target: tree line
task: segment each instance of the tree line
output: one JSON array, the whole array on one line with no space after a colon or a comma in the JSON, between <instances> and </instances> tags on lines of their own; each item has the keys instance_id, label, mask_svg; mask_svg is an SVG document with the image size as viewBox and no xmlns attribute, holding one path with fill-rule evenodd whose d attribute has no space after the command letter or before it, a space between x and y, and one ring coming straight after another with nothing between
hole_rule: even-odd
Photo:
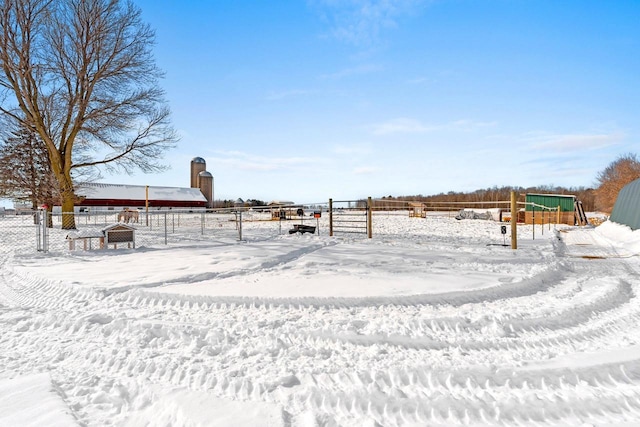
<instances>
[{"instance_id":1,"label":"tree line","mask_svg":"<svg viewBox=\"0 0 640 427\"><path fill-rule=\"evenodd\" d=\"M523 202L523 194L531 193L573 195L583 203L583 207L588 211L595 210L596 202L595 190L591 188L579 187L567 187L544 185L535 187L518 187L506 186L481 189L470 192L459 192L451 191L427 196L423 195L391 196L384 196L376 200L377 205L393 206L394 203L403 202L423 202L435 208L442 206L448 209L455 208L455 204L461 203L460 208L474 208L478 209L499 208L504 208L508 206L505 202L510 202L511 192L515 192Z\"/></svg>"},{"instance_id":2,"label":"tree line","mask_svg":"<svg viewBox=\"0 0 640 427\"><path fill-rule=\"evenodd\" d=\"M505 207L505 204L500 202L510 201L510 195L513 190L519 195L535 193L546 194L574 195L582 204L585 211L597 211L609 214L612 212L618 193L624 186L640 177L640 161L635 153L628 153L619 156L595 177L596 186L592 187L567 187L548 185L529 187L496 186L469 192L457 192L453 191L431 195L383 196L376 200L375 205L389 207L397 206L408 207L407 203L399 204L397 202L424 202L433 206L450 204L448 208L452 207L454 203L464 203L464 208L478 208Z\"/></svg>"}]
</instances>

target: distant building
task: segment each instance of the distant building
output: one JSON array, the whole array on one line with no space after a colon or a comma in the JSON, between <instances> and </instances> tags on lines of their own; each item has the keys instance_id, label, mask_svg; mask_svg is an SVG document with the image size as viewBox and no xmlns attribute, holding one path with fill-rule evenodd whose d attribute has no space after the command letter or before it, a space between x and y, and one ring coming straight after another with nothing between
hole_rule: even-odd
<instances>
[{"instance_id":1,"label":"distant building","mask_svg":"<svg viewBox=\"0 0 640 427\"><path fill-rule=\"evenodd\" d=\"M273 200L268 203L268 206L272 207L285 206L294 206L294 202L293 201L279 200Z\"/></svg>"},{"instance_id":2,"label":"distant building","mask_svg":"<svg viewBox=\"0 0 640 427\"><path fill-rule=\"evenodd\" d=\"M271 200L267 205L271 211L271 215L273 220L286 219L292 219L297 215L298 209L302 209L302 205L295 205L293 201L281 200Z\"/></svg>"},{"instance_id":3,"label":"distant building","mask_svg":"<svg viewBox=\"0 0 640 427\"><path fill-rule=\"evenodd\" d=\"M529 224L556 223L571 225L586 225L587 221L582 207L582 203L576 199L575 195L555 194L541 194L527 193L525 196L526 200L525 215L525 223Z\"/></svg>"},{"instance_id":4,"label":"distant building","mask_svg":"<svg viewBox=\"0 0 640 427\"><path fill-rule=\"evenodd\" d=\"M410 202L412 201L408 202L409 210L409 216L412 217L426 218L427 214L427 208L426 203L420 202Z\"/></svg>"},{"instance_id":5,"label":"distant building","mask_svg":"<svg viewBox=\"0 0 640 427\"><path fill-rule=\"evenodd\" d=\"M129 185L112 184L88 183L77 186L76 195L81 199L75 206L81 210L88 207L111 210L119 208L144 208L148 202L149 209L175 208L191 209L207 207L207 199L198 188L163 187L155 186Z\"/></svg>"},{"instance_id":6,"label":"distant building","mask_svg":"<svg viewBox=\"0 0 640 427\"><path fill-rule=\"evenodd\" d=\"M190 187L173 187L95 183L85 183L77 186L75 192L79 199L75 205L77 211L84 211L90 208L94 210L116 210L126 208L143 208L147 206L151 209L167 209L171 208L188 209L204 209L213 207L213 176L206 169L206 161L200 157L196 157L191 160ZM59 206L53 210L61 210Z\"/></svg>"}]
</instances>

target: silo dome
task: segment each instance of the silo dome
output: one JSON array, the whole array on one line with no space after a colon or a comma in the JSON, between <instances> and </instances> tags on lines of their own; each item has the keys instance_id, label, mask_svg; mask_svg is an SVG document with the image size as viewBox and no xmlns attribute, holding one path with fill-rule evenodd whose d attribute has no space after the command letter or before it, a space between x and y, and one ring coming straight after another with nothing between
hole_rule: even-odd
<instances>
[{"instance_id":1,"label":"silo dome","mask_svg":"<svg viewBox=\"0 0 640 427\"><path fill-rule=\"evenodd\" d=\"M198 173L197 181L198 187L207 200L207 207L212 209L213 205L213 178L212 174L207 171L202 171Z\"/></svg>"},{"instance_id":2,"label":"silo dome","mask_svg":"<svg viewBox=\"0 0 640 427\"><path fill-rule=\"evenodd\" d=\"M191 166L190 187L193 188L198 188L198 174L201 172L206 170L206 163L204 159L200 157L194 157L191 162Z\"/></svg>"}]
</instances>

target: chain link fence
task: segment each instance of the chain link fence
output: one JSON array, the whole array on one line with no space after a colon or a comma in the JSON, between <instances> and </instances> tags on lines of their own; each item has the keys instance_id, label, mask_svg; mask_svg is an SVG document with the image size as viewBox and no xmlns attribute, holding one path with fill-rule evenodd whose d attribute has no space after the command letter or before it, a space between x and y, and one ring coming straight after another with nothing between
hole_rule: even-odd
<instances>
[{"instance_id":1,"label":"chain link fence","mask_svg":"<svg viewBox=\"0 0 640 427\"><path fill-rule=\"evenodd\" d=\"M38 246L43 240L40 234L42 229L39 225L39 219L35 212L30 212L26 211L16 215L8 214L0 215L0 253L12 250L18 252L32 252L43 249Z\"/></svg>"},{"instance_id":2,"label":"chain link fence","mask_svg":"<svg viewBox=\"0 0 640 427\"><path fill-rule=\"evenodd\" d=\"M155 247L189 245L215 242L228 243L242 241L253 241L269 239L281 235L288 235L294 224L304 223L318 226L317 234L328 234L327 220L323 218L324 230L318 220L305 215L291 218L274 218L270 211L238 210L201 211L166 210L145 212L136 210L134 215L124 216L121 211L111 210L75 213L76 230L62 230L62 213L49 213L45 211L23 211L18 214L0 216L0 251L11 250L18 253L22 252L47 251L57 252L73 250L112 248ZM133 242L124 241L110 245L104 234L116 226L120 229L132 230Z\"/></svg>"}]
</instances>

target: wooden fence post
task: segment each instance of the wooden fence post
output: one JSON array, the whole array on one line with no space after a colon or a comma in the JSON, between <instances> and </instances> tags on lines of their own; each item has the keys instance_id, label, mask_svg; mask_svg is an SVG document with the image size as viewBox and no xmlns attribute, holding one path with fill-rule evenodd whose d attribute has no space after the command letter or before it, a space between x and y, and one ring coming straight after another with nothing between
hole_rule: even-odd
<instances>
[{"instance_id":1,"label":"wooden fence post","mask_svg":"<svg viewBox=\"0 0 640 427\"><path fill-rule=\"evenodd\" d=\"M515 191L511 191L511 246L513 250L517 249L517 220L518 214L517 210L516 193Z\"/></svg>"}]
</instances>

